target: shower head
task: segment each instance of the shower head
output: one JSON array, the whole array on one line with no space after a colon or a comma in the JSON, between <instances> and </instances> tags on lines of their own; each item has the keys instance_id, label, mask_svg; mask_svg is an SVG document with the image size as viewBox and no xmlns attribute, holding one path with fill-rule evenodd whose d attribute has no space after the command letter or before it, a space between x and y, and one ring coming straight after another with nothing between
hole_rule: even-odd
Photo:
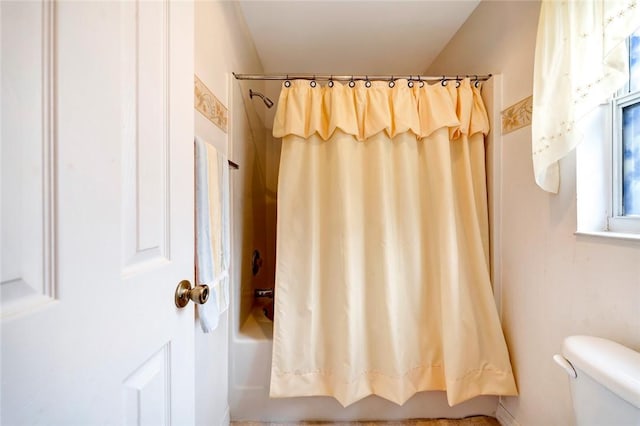
<instances>
[{"instance_id":1,"label":"shower head","mask_svg":"<svg viewBox=\"0 0 640 426\"><path fill-rule=\"evenodd\" d=\"M273 101L264 95L258 92L256 92L250 89L250 98L252 98L256 96L262 99L265 105L269 108L273 107L274 103Z\"/></svg>"}]
</instances>

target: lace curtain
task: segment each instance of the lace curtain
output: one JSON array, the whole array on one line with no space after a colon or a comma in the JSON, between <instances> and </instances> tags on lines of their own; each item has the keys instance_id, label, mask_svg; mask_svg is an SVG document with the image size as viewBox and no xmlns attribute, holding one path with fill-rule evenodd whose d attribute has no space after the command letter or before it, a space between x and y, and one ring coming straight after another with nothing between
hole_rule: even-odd
<instances>
[{"instance_id":1,"label":"lace curtain","mask_svg":"<svg viewBox=\"0 0 640 426\"><path fill-rule=\"evenodd\" d=\"M558 1L543 0L539 22L535 55L532 125L532 156L536 183L545 191L557 193L559 188L559 170L557 162L572 150L583 137L577 125L578 121L599 104L605 101L628 80L628 54L624 40L640 26L640 2L636 0L615 1L599 0Z\"/></svg>"}]
</instances>

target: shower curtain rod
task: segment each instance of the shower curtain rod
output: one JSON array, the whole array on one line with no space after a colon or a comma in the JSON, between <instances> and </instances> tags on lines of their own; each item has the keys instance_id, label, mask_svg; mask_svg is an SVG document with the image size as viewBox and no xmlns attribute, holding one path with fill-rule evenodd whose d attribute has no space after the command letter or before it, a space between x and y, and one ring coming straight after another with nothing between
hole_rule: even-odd
<instances>
[{"instance_id":1,"label":"shower curtain rod","mask_svg":"<svg viewBox=\"0 0 640 426\"><path fill-rule=\"evenodd\" d=\"M301 79L304 80L341 81L364 80L396 80L403 79L415 81L448 81L459 80L463 78L471 78L478 81L485 81L492 77L492 74L482 75L449 75L435 76L413 75L343 75L317 74L238 74L234 72L233 75L237 80L283 80L281 81Z\"/></svg>"}]
</instances>

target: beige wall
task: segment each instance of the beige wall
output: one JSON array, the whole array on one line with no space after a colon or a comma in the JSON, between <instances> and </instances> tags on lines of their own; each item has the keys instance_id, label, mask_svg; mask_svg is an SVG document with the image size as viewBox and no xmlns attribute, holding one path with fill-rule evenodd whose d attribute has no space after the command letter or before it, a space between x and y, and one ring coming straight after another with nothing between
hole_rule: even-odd
<instances>
[{"instance_id":1,"label":"beige wall","mask_svg":"<svg viewBox=\"0 0 640 426\"><path fill-rule=\"evenodd\" d=\"M275 286L276 241L277 221L277 201L278 177L280 158L282 143L280 138L273 138L271 129L267 129L266 142L266 192L265 196L266 208L266 232L267 250L265 258L265 264L264 273L269 281L267 287Z\"/></svg>"},{"instance_id":2,"label":"beige wall","mask_svg":"<svg viewBox=\"0 0 640 426\"><path fill-rule=\"evenodd\" d=\"M560 351L563 337L574 334L591 334L611 339L640 350L640 246L635 243L575 236L576 222L575 159L573 153L561 162L561 187L558 195L547 194L535 186L530 156L531 144L530 127L526 127L502 137L502 179L498 189L502 196L502 206L497 224L501 233L500 277L502 285L502 313L504 328L519 386L520 398L503 398L502 404L521 426L573 424L567 376L552 362L552 356ZM532 93L533 62L539 3L523 1L483 1L430 67L428 74L502 73L502 110Z\"/></svg>"},{"instance_id":3,"label":"beige wall","mask_svg":"<svg viewBox=\"0 0 640 426\"><path fill-rule=\"evenodd\" d=\"M214 1L196 1L195 6L195 73L213 93L229 110L229 130L226 134L195 110L196 134L212 143L240 165L240 170L231 172L232 198L231 214L233 224L232 239L233 261L231 275L232 304L238 300L236 291L242 282L250 283L250 256L254 242L254 228L251 224L256 214L252 195L257 192L263 193L264 188L258 188L260 179L256 177L257 152L252 137L249 116L245 111L243 96L248 95L231 76L230 72L262 73L262 67L236 2ZM233 306L231 313L224 315L217 330L210 334L203 334L196 323L195 361L196 377L196 422L200 425L218 425L228 422L228 372L229 330L237 324L235 314L239 310Z\"/></svg>"}]
</instances>

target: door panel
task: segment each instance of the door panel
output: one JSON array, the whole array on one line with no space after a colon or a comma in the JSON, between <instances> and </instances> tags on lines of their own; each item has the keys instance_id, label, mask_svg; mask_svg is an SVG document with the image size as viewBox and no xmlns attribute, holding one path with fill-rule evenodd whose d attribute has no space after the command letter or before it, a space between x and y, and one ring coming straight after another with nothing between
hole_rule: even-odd
<instances>
[{"instance_id":1,"label":"door panel","mask_svg":"<svg viewBox=\"0 0 640 426\"><path fill-rule=\"evenodd\" d=\"M193 305L178 311L172 299L178 281L193 278L193 6L190 2L42 2L2 2L2 245L2 424L193 424ZM24 296L4 298L13 283L26 283L39 300Z\"/></svg>"},{"instance_id":2,"label":"door panel","mask_svg":"<svg viewBox=\"0 0 640 426\"><path fill-rule=\"evenodd\" d=\"M143 2L138 4L131 2L122 5L123 21L122 41L123 71L123 123L127 123L123 133L123 219L125 225L123 238L124 274L129 274L148 263L164 262L168 260L168 212L169 165L167 159L169 148L169 114L167 79L169 75L168 48L168 4L160 2Z\"/></svg>"},{"instance_id":3,"label":"door panel","mask_svg":"<svg viewBox=\"0 0 640 426\"><path fill-rule=\"evenodd\" d=\"M170 408L171 404L170 389L170 347L166 345L142 365L124 381L124 399L125 409L124 425L149 425L160 426L170 424Z\"/></svg>"},{"instance_id":4,"label":"door panel","mask_svg":"<svg viewBox=\"0 0 640 426\"><path fill-rule=\"evenodd\" d=\"M53 219L54 192L52 183L54 136L51 118L53 110L52 99L52 63L51 59L53 26L53 11L50 4L33 2L22 5L17 3L8 3L2 7L2 140L7 142L2 145L2 217L0 303L3 318L14 316L25 310L50 302L53 298L55 289L53 265L54 256ZM3 48L11 42L12 49Z\"/></svg>"}]
</instances>

